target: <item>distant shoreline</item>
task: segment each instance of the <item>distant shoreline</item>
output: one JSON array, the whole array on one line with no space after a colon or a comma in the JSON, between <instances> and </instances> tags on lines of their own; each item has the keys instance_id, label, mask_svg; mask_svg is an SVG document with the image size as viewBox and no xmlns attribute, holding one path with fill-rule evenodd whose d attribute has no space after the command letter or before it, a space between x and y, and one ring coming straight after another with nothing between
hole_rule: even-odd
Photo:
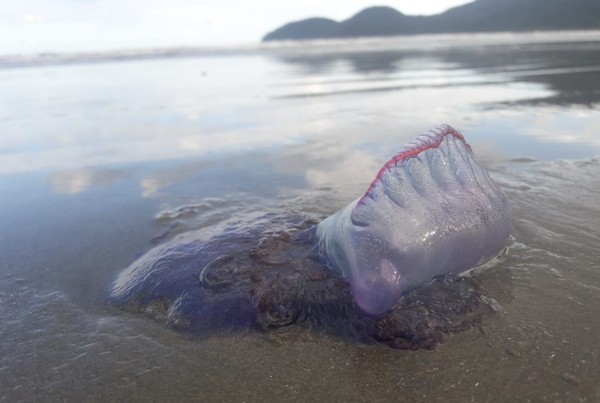
<instances>
[{"instance_id":1,"label":"distant shoreline","mask_svg":"<svg viewBox=\"0 0 600 403\"><path fill-rule=\"evenodd\" d=\"M275 53L333 52L339 51L340 44L346 48L350 45L353 52L377 52L411 50L426 50L432 47L443 47L448 48L465 46L514 44L515 39L524 43L537 43L600 42L600 30L574 30L568 31L496 32L492 33L418 34L407 36L320 39L302 41L306 45L299 49L297 41L276 41L246 45L211 47L179 47L136 49L122 49L92 52L46 52L17 55L0 55L0 69L45 66L121 62L162 59L216 57L223 57L250 54L262 55Z\"/></svg>"}]
</instances>

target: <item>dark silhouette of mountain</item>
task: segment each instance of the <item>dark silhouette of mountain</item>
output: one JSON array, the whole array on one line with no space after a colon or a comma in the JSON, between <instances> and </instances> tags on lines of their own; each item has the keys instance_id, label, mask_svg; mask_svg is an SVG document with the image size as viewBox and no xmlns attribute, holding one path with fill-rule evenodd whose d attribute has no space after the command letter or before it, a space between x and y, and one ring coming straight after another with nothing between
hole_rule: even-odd
<instances>
[{"instance_id":1,"label":"dark silhouette of mountain","mask_svg":"<svg viewBox=\"0 0 600 403\"><path fill-rule=\"evenodd\" d=\"M390 7L372 7L361 11L349 19L339 22L323 18L312 18L287 24L267 34L262 41L383 36L435 33L480 32L586 29L600 29L600 0L477 0L471 3L453 8L441 14L430 16L411 16L405 15Z\"/></svg>"},{"instance_id":2,"label":"dark silhouette of mountain","mask_svg":"<svg viewBox=\"0 0 600 403\"><path fill-rule=\"evenodd\" d=\"M285 38L270 38L270 34L266 35L263 40L288 39L314 39L331 37L336 35L339 23L333 20L325 18L310 18L301 21L289 23L279 30L285 30L284 34ZM276 34L275 30L272 34Z\"/></svg>"},{"instance_id":3,"label":"dark silhouette of mountain","mask_svg":"<svg viewBox=\"0 0 600 403\"><path fill-rule=\"evenodd\" d=\"M381 35L395 35L403 26L406 18L403 14L392 8L388 7L371 7L361 11L349 19L341 23L336 34L339 36L351 36L355 37Z\"/></svg>"}]
</instances>

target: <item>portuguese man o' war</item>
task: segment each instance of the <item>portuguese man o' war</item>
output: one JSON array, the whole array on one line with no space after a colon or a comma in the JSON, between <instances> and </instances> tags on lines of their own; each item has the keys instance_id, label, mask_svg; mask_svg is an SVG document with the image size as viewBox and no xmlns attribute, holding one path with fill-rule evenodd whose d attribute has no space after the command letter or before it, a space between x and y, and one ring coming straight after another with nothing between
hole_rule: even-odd
<instances>
[{"instance_id":1,"label":"portuguese man o' war","mask_svg":"<svg viewBox=\"0 0 600 403\"><path fill-rule=\"evenodd\" d=\"M396 348L431 348L438 344L444 334L469 328L496 310L494 301L484 295L475 277L458 275L495 257L502 251L511 229L511 214L507 198L478 163L462 135L445 124L418 137L393 156L381 169L365 194L320 223L311 215L286 211L261 214L240 214L212 226L182 234L146 253L119 274L108 291L110 304L132 311L140 312L183 332L201 335L224 329L271 329L297 324L362 341L385 342Z\"/></svg>"},{"instance_id":2,"label":"portuguese man o' war","mask_svg":"<svg viewBox=\"0 0 600 403\"><path fill-rule=\"evenodd\" d=\"M490 259L502 249L511 229L511 214L506 197L476 160L464 137L450 126L444 125L418 137L393 156L381 169L365 194L346 207L319 224L316 231L320 250L331 266L349 281L354 298L359 307L369 314L382 314L394 306L402 294L435 276L463 272Z\"/></svg>"}]
</instances>

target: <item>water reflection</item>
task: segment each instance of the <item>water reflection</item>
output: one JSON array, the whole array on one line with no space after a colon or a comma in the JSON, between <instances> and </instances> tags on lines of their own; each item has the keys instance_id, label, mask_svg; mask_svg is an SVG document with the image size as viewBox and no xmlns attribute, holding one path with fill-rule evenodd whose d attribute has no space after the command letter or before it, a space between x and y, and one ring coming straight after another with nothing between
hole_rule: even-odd
<instances>
[{"instance_id":1,"label":"water reflection","mask_svg":"<svg viewBox=\"0 0 600 403\"><path fill-rule=\"evenodd\" d=\"M314 48L275 48L252 54L169 59L137 60L115 63L46 66L0 71L0 175L45 172L55 192L73 194L116 179L105 173L133 169L138 165L157 164L157 171L165 169L162 162L221 161L258 151L271 162L281 155L296 155L297 161L286 160L305 176L307 185L317 188L338 183L343 189L353 178L362 183L370 170L410 138L436 124L447 122L464 131L475 149L484 149L490 159L530 156L538 159L577 158L596 155L599 149L594 130L600 120L600 89L592 83L600 82L600 57L595 50L600 37L577 37L529 34L521 36L446 37L404 40L391 39L370 43L340 41L335 47L314 44ZM156 172L137 181L144 197L158 195L168 181ZM290 170L276 163L275 170ZM509 45L517 37L518 46Z\"/></svg>"},{"instance_id":2,"label":"water reflection","mask_svg":"<svg viewBox=\"0 0 600 403\"><path fill-rule=\"evenodd\" d=\"M104 170L88 168L82 168L68 171L61 171L50 175L50 179L53 191L58 194L76 194L84 191L90 187L94 186L107 185L131 175L132 170Z\"/></svg>"},{"instance_id":3,"label":"water reflection","mask_svg":"<svg viewBox=\"0 0 600 403\"><path fill-rule=\"evenodd\" d=\"M185 179L194 174L201 171L209 166L208 162L203 161L196 163L191 163L175 166L164 167L146 175L139 181L139 185L142 191L142 196L145 198L154 197L158 196L163 189Z\"/></svg>"},{"instance_id":4,"label":"water reflection","mask_svg":"<svg viewBox=\"0 0 600 403\"><path fill-rule=\"evenodd\" d=\"M536 105L556 105L560 106L575 105L582 105L591 107L600 102L600 89L592 83L600 82L600 55L597 50L597 46L592 46L588 43L571 43L567 44L523 45L518 47L500 48L493 48L485 52L485 57L480 53L461 51L446 53L444 57L451 62L461 63L465 66L479 70L500 69L510 75L513 81L541 84L553 93L547 96L518 101L518 103Z\"/></svg>"},{"instance_id":5,"label":"water reflection","mask_svg":"<svg viewBox=\"0 0 600 403\"><path fill-rule=\"evenodd\" d=\"M526 103L534 105L542 105L551 104L561 106L580 105L589 107L590 109L597 108L600 101L600 88L593 84L600 82L600 58L598 58L598 65L587 71L578 71L574 68L570 71L552 75L541 74L537 76L519 79L524 81L544 83L555 93L551 96L535 99L528 100Z\"/></svg>"},{"instance_id":6,"label":"water reflection","mask_svg":"<svg viewBox=\"0 0 600 403\"><path fill-rule=\"evenodd\" d=\"M468 86L481 84L522 82L542 85L548 92L542 96L533 95L528 99L521 99L513 102L523 104L554 104L562 106L576 104L591 106L600 101L600 89L590 83L600 82L600 52L588 43L564 44L524 44L517 46L506 46L470 47L446 49L394 51L389 49L384 52L371 51L358 53L352 51L327 53L277 53L273 56L280 62L300 67L296 74L301 76L322 74L322 87L330 87L329 91L310 92L288 96L335 95L351 93L383 91L446 86ZM345 63L356 76L354 80L346 79L347 83L353 84L352 88L339 89L338 74ZM366 89L362 87L356 88L356 83L368 83Z\"/></svg>"}]
</instances>

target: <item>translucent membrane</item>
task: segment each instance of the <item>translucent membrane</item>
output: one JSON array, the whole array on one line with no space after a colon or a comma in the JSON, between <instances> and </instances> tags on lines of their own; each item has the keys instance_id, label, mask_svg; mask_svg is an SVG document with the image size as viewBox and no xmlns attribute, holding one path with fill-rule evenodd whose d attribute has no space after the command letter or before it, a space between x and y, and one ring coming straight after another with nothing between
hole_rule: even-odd
<instances>
[{"instance_id":1,"label":"translucent membrane","mask_svg":"<svg viewBox=\"0 0 600 403\"><path fill-rule=\"evenodd\" d=\"M356 304L366 313L376 315L384 313L396 304L401 295L434 276L463 272L490 259L501 250L510 232L512 218L507 199L485 170L475 159L470 147L459 132L446 124L417 137L391 158L381 169L365 194L318 225L317 232L320 253L324 256L329 266L349 281Z\"/></svg>"}]
</instances>

